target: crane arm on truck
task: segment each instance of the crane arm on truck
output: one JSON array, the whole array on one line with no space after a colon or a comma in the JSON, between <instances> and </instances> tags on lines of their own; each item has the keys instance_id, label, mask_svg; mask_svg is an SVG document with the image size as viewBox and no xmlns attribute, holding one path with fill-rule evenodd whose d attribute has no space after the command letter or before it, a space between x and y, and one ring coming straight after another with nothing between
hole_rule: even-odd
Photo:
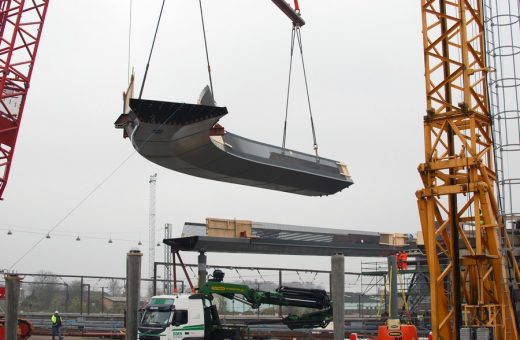
<instances>
[{"instance_id":1,"label":"crane arm on truck","mask_svg":"<svg viewBox=\"0 0 520 340\"><path fill-rule=\"evenodd\" d=\"M265 291L251 288L243 284L223 283L224 272L216 269L211 279L197 290L197 293L212 297L213 294L217 294L226 298L239 301L249 305L255 310L264 304L282 306L287 306L311 308L319 310L313 312L300 315L289 315L283 318L282 322L292 329L297 328L305 328L324 327L332 321L332 304L328 295L324 290L299 288L283 286L273 291Z\"/></svg>"}]
</instances>

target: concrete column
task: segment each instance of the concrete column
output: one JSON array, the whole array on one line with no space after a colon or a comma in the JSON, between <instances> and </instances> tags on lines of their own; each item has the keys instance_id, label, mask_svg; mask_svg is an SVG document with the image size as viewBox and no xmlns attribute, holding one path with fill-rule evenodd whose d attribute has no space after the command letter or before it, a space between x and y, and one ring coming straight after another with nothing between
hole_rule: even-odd
<instances>
[{"instance_id":1,"label":"concrete column","mask_svg":"<svg viewBox=\"0 0 520 340\"><path fill-rule=\"evenodd\" d=\"M396 256L388 256L388 274L390 287L389 310L389 319L398 319L398 295L397 272L397 263Z\"/></svg>"},{"instance_id":2,"label":"concrete column","mask_svg":"<svg viewBox=\"0 0 520 340\"><path fill-rule=\"evenodd\" d=\"M7 307L5 325L5 340L17 340L18 316L18 306L20 290L20 284L21 280L18 275L13 275L7 274L5 277L6 285Z\"/></svg>"},{"instance_id":3,"label":"concrete column","mask_svg":"<svg viewBox=\"0 0 520 340\"><path fill-rule=\"evenodd\" d=\"M138 330L138 322L137 318L140 295L141 262L143 254L137 249L132 249L127 255L127 266L126 299L126 340L137 340Z\"/></svg>"},{"instance_id":4,"label":"concrete column","mask_svg":"<svg viewBox=\"0 0 520 340\"><path fill-rule=\"evenodd\" d=\"M207 268L206 264L207 262L207 258L203 250L199 252L198 261L198 286L199 288L203 286L206 282L207 272Z\"/></svg>"},{"instance_id":5,"label":"concrete column","mask_svg":"<svg viewBox=\"0 0 520 340\"><path fill-rule=\"evenodd\" d=\"M345 273L344 256L342 253L335 253L331 259L331 290L333 309L334 335L334 340L345 340L344 313L344 295L345 293L344 288L345 284L344 271Z\"/></svg>"}]
</instances>

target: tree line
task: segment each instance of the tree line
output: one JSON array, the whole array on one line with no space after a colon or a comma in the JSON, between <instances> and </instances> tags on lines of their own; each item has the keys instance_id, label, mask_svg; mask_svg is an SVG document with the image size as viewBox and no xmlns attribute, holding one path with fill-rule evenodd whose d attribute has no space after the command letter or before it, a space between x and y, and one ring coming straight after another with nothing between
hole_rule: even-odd
<instances>
[{"instance_id":1,"label":"tree line","mask_svg":"<svg viewBox=\"0 0 520 340\"><path fill-rule=\"evenodd\" d=\"M93 284L84 282L83 287L83 300L81 296L81 280L66 281L51 272L38 272L39 276L26 277L22 284L22 289L20 297L20 311L25 312L47 312L51 313L57 310L63 313L79 313L82 309L84 314L88 310L92 313L102 313L102 294L105 297L119 297L124 296L124 282L121 280L103 280L104 293L98 284L93 288ZM119 305L114 305L113 309L107 310L105 305L104 312L115 313L122 313L124 308ZM90 299L88 299L88 288L90 284Z\"/></svg>"}]
</instances>

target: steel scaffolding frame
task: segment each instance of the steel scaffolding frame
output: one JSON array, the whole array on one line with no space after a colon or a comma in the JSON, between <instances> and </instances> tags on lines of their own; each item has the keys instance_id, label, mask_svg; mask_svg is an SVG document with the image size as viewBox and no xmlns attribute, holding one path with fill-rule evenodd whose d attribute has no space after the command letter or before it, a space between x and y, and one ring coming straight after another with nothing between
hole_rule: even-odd
<instances>
[{"instance_id":1,"label":"steel scaffolding frame","mask_svg":"<svg viewBox=\"0 0 520 340\"><path fill-rule=\"evenodd\" d=\"M172 276L171 265L165 265L164 268L164 291L169 293L173 292L172 287L172 282L171 280ZM166 222L164 229L164 239L168 239L172 237L172 224ZM164 247L164 262L170 264L172 263L172 253L168 247Z\"/></svg>"},{"instance_id":2,"label":"steel scaffolding frame","mask_svg":"<svg viewBox=\"0 0 520 340\"><path fill-rule=\"evenodd\" d=\"M409 266L407 270L399 270L398 275L398 294L400 302L400 318L403 323L411 322L419 327L428 325L430 321L429 277L428 272L428 268L425 257L420 257L412 258L407 262ZM381 296L382 305L380 308L384 313L387 312L387 304L389 291L388 268L387 262L362 262L360 276L361 290L363 294L369 294ZM364 280L368 275L369 281Z\"/></svg>"}]
</instances>

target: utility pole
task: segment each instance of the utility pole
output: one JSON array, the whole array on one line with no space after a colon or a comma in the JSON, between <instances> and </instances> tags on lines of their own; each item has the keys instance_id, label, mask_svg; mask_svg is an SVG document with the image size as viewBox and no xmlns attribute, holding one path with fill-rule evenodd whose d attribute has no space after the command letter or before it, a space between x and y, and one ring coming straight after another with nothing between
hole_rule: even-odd
<instances>
[{"instance_id":1,"label":"utility pole","mask_svg":"<svg viewBox=\"0 0 520 340\"><path fill-rule=\"evenodd\" d=\"M84 289L83 277L81 277L80 282L80 314L82 317L83 313L83 287Z\"/></svg>"},{"instance_id":2,"label":"utility pole","mask_svg":"<svg viewBox=\"0 0 520 340\"><path fill-rule=\"evenodd\" d=\"M155 224L156 214L155 210L156 200L156 187L157 173L150 176L149 182L150 186L149 199L149 255L148 276L153 279L154 272L155 252Z\"/></svg>"}]
</instances>

